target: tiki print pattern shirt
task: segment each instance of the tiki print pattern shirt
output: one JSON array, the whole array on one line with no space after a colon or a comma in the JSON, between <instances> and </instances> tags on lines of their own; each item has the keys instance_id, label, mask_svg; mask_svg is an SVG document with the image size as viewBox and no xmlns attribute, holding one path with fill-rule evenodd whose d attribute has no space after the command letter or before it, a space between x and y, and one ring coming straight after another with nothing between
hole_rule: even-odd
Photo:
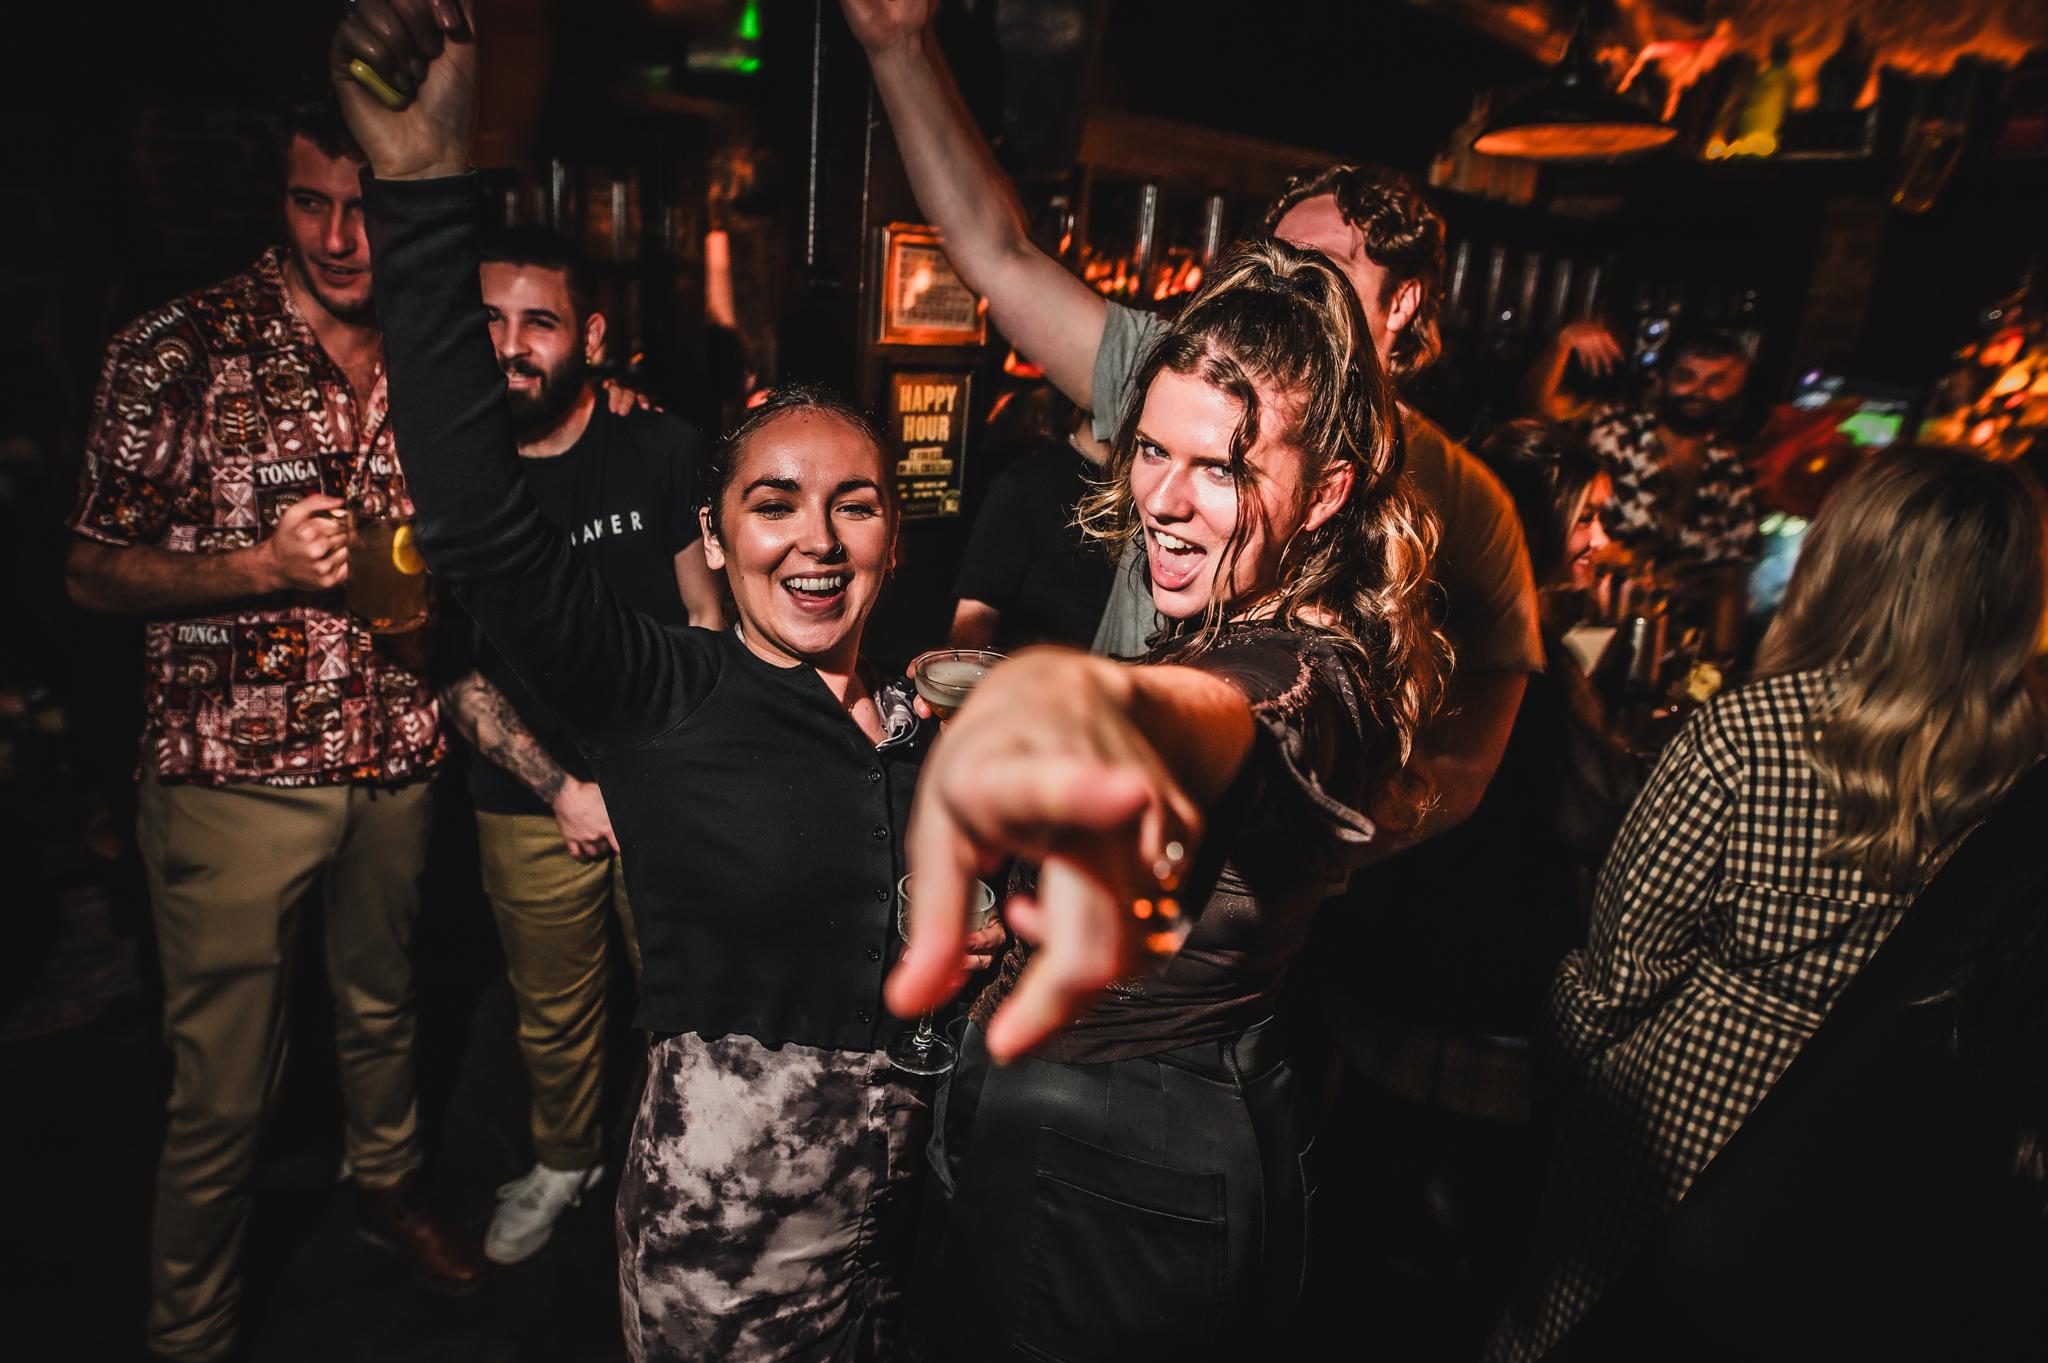
<instances>
[{"instance_id":1,"label":"tiki print pattern shirt","mask_svg":"<svg viewBox=\"0 0 2048 1363\"><path fill-rule=\"evenodd\" d=\"M197 554L246 548L269 536L286 507L313 493L343 495L357 512L404 515L413 510L392 448L381 371L365 411L286 293L282 250L272 249L247 272L153 310L119 333L107 349L89 431L80 499L67 524L78 534L103 543ZM144 768L166 782L300 786L404 782L425 774L442 756L436 701L426 680L383 659L337 593L279 597L146 623Z\"/></svg>"},{"instance_id":2,"label":"tiki print pattern shirt","mask_svg":"<svg viewBox=\"0 0 2048 1363\"><path fill-rule=\"evenodd\" d=\"M1667 511L1675 490L1663 463L1663 449L1654 412L1612 407L1595 416L1587 430L1587 445L1609 470L1615 492L1604 516L1608 532L1619 542L1669 568L1685 571L1756 560L1761 546L1752 476L1737 449L1718 441L1709 441L1691 506L1682 521L1673 525Z\"/></svg>"}]
</instances>

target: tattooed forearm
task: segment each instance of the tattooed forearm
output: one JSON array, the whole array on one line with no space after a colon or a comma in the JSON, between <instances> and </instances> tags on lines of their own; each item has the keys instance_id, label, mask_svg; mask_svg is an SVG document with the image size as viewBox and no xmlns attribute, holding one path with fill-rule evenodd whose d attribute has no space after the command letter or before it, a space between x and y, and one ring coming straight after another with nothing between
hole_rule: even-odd
<instances>
[{"instance_id":1,"label":"tattooed forearm","mask_svg":"<svg viewBox=\"0 0 2048 1363\"><path fill-rule=\"evenodd\" d=\"M552 803L568 777L522 722L505 695L475 671L443 688L441 700L454 726L482 757L506 771L545 803Z\"/></svg>"}]
</instances>

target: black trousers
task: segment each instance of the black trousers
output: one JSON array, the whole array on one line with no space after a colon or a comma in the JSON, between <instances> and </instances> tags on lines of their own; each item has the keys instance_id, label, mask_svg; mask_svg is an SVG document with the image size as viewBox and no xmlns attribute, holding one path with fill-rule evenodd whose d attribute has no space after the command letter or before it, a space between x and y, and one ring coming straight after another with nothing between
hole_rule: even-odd
<instances>
[{"instance_id":1,"label":"black trousers","mask_svg":"<svg viewBox=\"0 0 2048 1363\"><path fill-rule=\"evenodd\" d=\"M1312 1097L1289 1066L1277 1024L1268 1021L1228 1040L1107 1064L1069 1065L1030 1059L992 1066L978 1029L967 1028L960 1061L936 1099L925 1210L908 1315L925 1363L1078 1363L1254 1357L1281 1337L1300 1292L1312 1181Z\"/></svg>"}]
</instances>

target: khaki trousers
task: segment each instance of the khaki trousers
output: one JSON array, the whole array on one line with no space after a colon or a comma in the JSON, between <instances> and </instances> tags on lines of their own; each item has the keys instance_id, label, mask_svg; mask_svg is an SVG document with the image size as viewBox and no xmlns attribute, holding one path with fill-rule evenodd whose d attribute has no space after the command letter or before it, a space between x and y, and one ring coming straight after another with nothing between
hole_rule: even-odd
<instances>
[{"instance_id":1,"label":"khaki trousers","mask_svg":"<svg viewBox=\"0 0 2048 1363\"><path fill-rule=\"evenodd\" d=\"M597 1164L601 1153L600 1114L608 987L607 912L617 911L636 981L641 964L619 857L584 864L573 858L552 815L477 813L482 884L494 910L517 1008L520 1046L532 1093L531 1129L536 1160L554 1170L577 1170Z\"/></svg>"},{"instance_id":2,"label":"khaki trousers","mask_svg":"<svg viewBox=\"0 0 2048 1363\"><path fill-rule=\"evenodd\" d=\"M251 1178L262 1122L276 1094L286 1054L286 994L301 902L317 882L323 895L327 971L335 1006L339 1073L346 1111L345 1150L359 1183L372 1188L393 1185L420 1164L413 1068L413 970L409 952L429 834L431 786L424 781L401 789L166 786L145 777L139 793L138 841L149 884L164 979L164 1036L172 1054L174 1076L152 1228L152 1297L146 1328L151 1347L174 1357L205 1359L227 1349L236 1328L237 1263L251 1199Z\"/></svg>"}]
</instances>

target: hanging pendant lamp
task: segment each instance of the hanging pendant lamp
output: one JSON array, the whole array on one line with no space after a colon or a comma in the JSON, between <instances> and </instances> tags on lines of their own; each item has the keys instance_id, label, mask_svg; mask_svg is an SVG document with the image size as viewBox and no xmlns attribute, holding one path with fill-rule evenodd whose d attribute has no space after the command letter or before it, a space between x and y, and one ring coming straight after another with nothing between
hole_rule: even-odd
<instances>
[{"instance_id":1,"label":"hanging pendant lamp","mask_svg":"<svg viewBox=\"0 0 2048 1363\"><path fill-rule=\"evenodd\" d=\"M1673 141L1678 130L1658 121L1649 111L1613 91L1594 56L1583 13L1563 58L1543 86L1501 108L1471 145L1478 153L1544 161L1606 160L1643 153Z\"/></svg>"}]
</instances>

